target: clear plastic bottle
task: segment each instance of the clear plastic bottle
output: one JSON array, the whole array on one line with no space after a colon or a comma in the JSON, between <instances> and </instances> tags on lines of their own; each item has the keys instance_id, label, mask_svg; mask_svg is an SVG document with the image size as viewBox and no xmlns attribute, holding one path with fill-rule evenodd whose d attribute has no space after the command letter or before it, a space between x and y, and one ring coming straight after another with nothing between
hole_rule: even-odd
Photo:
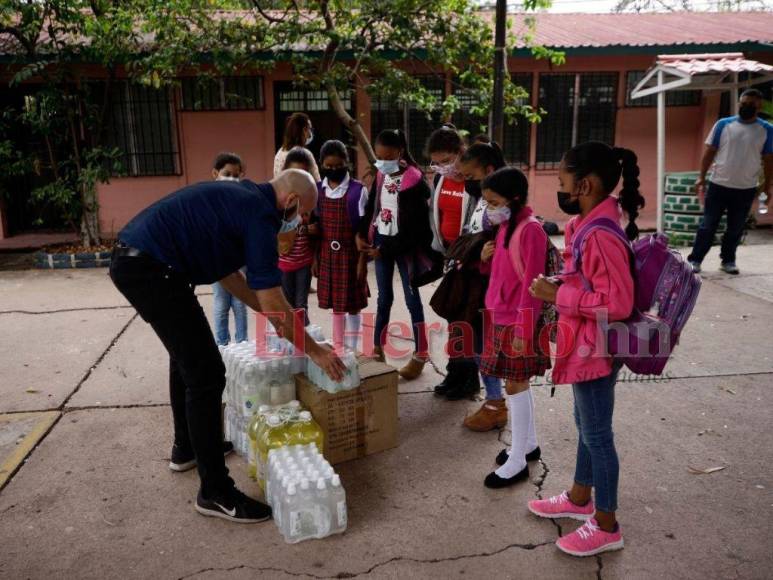
<instances>
[{"instance_id":1,"label":"clear plastic bottle","mask_svg":"<svg viewBox=\"0 0 773 580\"><path fill-rule=\"evenodd\" d=\"M764 215L768 213L768 207L767 205L768 197L767 193L763 191L759 194L758 201L758 212L760 215Z\"/></svg>"},{"instance_id":2,"label":"clear plastic bottle","mask_svg":"<svg viewBox=\"0 0 773 580\"><path fill-rule=\"evenodd\" d=\"M287 444L287 435L285 426L278 415L272 414L266 418L266 427L261 431L261 435L258 441L258 453L256 459L256 478L261 488L265 490L265 482L268 474L267 467L269 449L278 449Z\"/></svg>"},{"instance_id":3,"label":"clear plastic bottle","mask_svg":"<svg viewBox=\"0 0 773 580\"><path fill-rule=\"evenodd\" d=\"M316 523L316 533L315 537L320 538L324 537L330 534L331 528L330 494L323 478L317 478L315 489L313 494L315 506L314 510Z\"/></svg>"},{"instance_id":4,"label":"clear plastic bottle","mask_svg":"<svg viewBox=\"0 0 773 580\"><path fill-rule=\"evenodd\" d=\"M347 528L348 522L348 516L345 491L338 475L333 475L331 479L329 494L329 505L332 516L332 520L330 532L331 534L344 532Z\"/></svg>"}]
</instances>

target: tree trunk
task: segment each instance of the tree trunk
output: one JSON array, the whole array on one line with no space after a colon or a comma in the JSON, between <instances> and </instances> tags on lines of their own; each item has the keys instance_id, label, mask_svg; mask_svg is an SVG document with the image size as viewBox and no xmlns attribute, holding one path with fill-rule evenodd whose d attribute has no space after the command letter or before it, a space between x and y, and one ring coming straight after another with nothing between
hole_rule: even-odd
<instances>
[{"instance_id":1,"label":"tree trunk","mask_svg":"<svg viewBox=\"0 0 773 580\"><path fill-rule=\"evenodd\" d=\"M101 244L99 226L98 205L95 187L88 188L87 186L83 186L82 198L83 204L80 228L82 244L86 249L90 249Z\"/></svg>"},{"instance_id":2,"label":"tree trunk","mask_svg":"<svg viewBox=\"0 0 773 580\"><path fill-rule=\"evenodd\" d=\"M362 149L372 167L375 163L376 159L375 153L368 138L359 122L346 111L337 88L332 83L328 83L326 87L333 109L341 121L353 134L357 143Z\"/></svg>"}]
</instances>

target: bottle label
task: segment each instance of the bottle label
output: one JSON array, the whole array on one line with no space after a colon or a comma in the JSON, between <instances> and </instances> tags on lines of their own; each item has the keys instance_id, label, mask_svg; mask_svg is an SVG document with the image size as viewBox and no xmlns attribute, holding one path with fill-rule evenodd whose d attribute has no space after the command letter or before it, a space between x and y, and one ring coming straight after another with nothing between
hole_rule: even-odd
<instances>
[{"instance_id":1,"label":"bottle label","mask_svg":"<svg viewBox=\"0 0 773 580\"><path fill-rule=\"evenodd\" d=\"M338 527L346 527L347 523L347 515L346 502L342 500L337 503Z\"/></svg>"},{"instance_id":2,"label":"bottle label","mask_svg":"<svg viewBox=\"0 0 773 580\"><path fill-rule=\"evenodd\" d=\"M295 511L291 511L289 515L290 529L290 533L291 537L296 537L300 535L301 531L301 521L300 512Z\"/></svg>"}]
</instances>

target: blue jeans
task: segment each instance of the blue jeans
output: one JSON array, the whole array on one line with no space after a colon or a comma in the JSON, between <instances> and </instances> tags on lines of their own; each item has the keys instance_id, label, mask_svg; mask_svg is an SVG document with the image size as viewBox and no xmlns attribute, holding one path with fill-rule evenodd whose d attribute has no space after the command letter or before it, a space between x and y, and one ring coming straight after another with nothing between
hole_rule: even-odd
<instances>
[{"instance_id":1,"label":"blue jeans","mask_svg":"<svg viewBox=\"0 0 773 580\"><path fill-rule=\"evenodd\" d=\"M742 237L746 221L754 201L757 189L736 189L726 187L709 182L705 199L704 214L699 227L692 252L687 259L691 261L701 263L712 245L722 216L727 211L727 228L722 238L720 258L723 264L736 262L736 249Z\"/></svg>"},{"instance_id":2,"label":"blue jeans","mask_svg":"<svg viewBox=\"0 0 773 580\"><path fill-rule=\"evenodd\" d=\"M378 289L377 312L375 325L374 344L382 347L382 336L390 321L391 308L394 300L394 295L392 286L395 264L397 265L401 279L407 307L410 313L416 352L423 354L428 353L426 331L423 307L418 289L411 287L406 261L401 257L393 258L381 258L375 259L375 270Z\"/></svg>"},{"instance_id":3,"label":"blue jeans","mask_svg":"<svg viewBox=\"0 0 773 580\"><path fill-rule=\"evenodd\" d=\"M616 512L619 474L619 464L613 436L612 423L614 403L614 389L620 366L616 365L610 375L593 380L573 384L574 402L574 416L579 436L575 475L574 479L577 484L595 487L595 505L598 510L606 512Z\"/></svg>"},{"instance_id":4,"label":"blue jeans","mask_svg":"<svg viewBox=\"0 0 773 580\"><path fill-rule=\"evenodd\" d=\"M294 271L282 272L282 285L283 291L287 300L293 309L302 309L304 313L304 323L307 327L309 323L308 310L308 298L311 282L311 266L309 265Z\"/></svg>"},{"instance_id":5,"label":"blue jeans","mask_svg":"<svg viewBox=\"0 0 773 580\"><path fill-rule=\"evenodd\" d=\"M229 323L229 310L233 310L235 323L235 342L241 342L247 340L247 323L246 306L218 283L214 283L212 286L214 294L214 309L215 337L218 345L226 345L230 342Z\"/></svg>"}]
</instances>

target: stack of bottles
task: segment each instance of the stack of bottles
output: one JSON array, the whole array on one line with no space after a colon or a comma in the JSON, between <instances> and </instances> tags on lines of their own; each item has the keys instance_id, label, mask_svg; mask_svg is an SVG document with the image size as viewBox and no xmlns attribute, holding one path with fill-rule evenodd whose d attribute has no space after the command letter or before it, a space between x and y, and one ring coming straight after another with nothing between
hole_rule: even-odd
<instances>
[{"instance_id":1,"label":"stack of bottles","mask_svg":"<svg viewBox=\"0 0 773 580\"><path fill-rule=\"evenodd\" d=\"M357 388L360 384L360 379L358 363L355 353L350 350L346 350L340 357L346 368L344 376L340 382L337 382L328 377L326 373L310 359L307 360L306 367L306 375L311 382L321 389L333 394L342 391Z\"/></svg>"},{"instance_id":2,"label":"stack of bottles","mask_svg":"<svg viewBox=\"0 0 773 580\"><path fill-rule=\"evenodd\" d=\"M345 492L341 484L340 478L321 454L315 443L310 443L303 445L292 445L270 450L268 455L267 478L265 493L267 502L272 506L274 519L286 542L294 543L313 538L322 538L332 534L345 532L347 525L347 512Z\"/></svg>"},{"instance_id":3,"label":"stack of bottles","mask_svg":"<svg viewBox=\"0 0 773 580\"><path fill-rule=\"evenodd\" d=\"M226 405L225 414L225 439L232 441L238 453L246 456L249 450L247 430L256 411L262 405L279 406L288 404L295 399L295 384L292 364L293 358L283 353L268 353L264 356L256 356L256 341L244 342L221 347L221 352L226 369L226 388L223 395L223 399Z\"/></svg>"}]
</instances>

